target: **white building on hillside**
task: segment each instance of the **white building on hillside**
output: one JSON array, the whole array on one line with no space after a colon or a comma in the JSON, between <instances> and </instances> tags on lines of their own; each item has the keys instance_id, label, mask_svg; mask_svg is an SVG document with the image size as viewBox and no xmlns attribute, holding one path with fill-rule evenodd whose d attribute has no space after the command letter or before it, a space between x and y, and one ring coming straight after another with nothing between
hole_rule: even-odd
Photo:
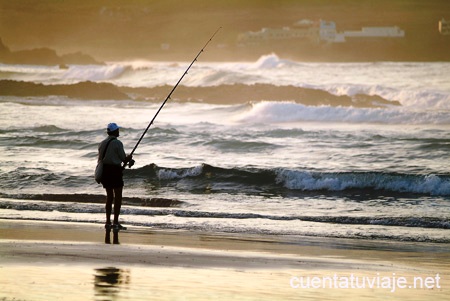
<instances>
[{"instance_id":1,"label":"white building on hillside","mask_svg":"<svg viewBox=\"0 0 450 301\"><path fill-rule=\"evenodd\" d=\"M346 38L401 38L405 36L405 32L396 26L392 27L364 27L359 31L351 31L337 32L335 22L331 21L326 21L320 20L320 39L324 41L335 43L339 43L346 42Z\"/></svg>"},{"instance_id":2,"label":"white building on hillside","mask_svg":"<svg viewBox=\"0 0 450 301\"><path fill-rule=\"evenodd\" d=\"M314 25L313 21L306 20L302 20L296 23L295 23L293 28L289 27L277 28L263 28L259 31L254 32L250 31L239 34L238 39L238 44L245 45L258 44L269 41L274 40L301 39L317 40L318 34L318 27Z\"/></svg>"},{"instance_id":3,"label":"white building on hillside","mask_svg":"<svg viewBox=\"0 0 450 301\"><path fill-rule=\"evenodd\" d=\"M398 27L396 26L392 26L394 27L363 27L361 31L344 31L344 36L346 37L369 38L374 37L374 38L378 37L387 38L392 37L397 38L401 38L405 36L405 32Z\"/></svg>"},{"instance_id":4,"label":"white building on hillside","mask_svg":"<svg viewBox=\"0 0 450 301\"><path fill-rule=\"evenodd\" d=\"M276 40L287 40L291 39L296 40L300 40L313 42L342 43L346 42L346 38L402 38L405 36L405 32L396 26L390 27L364 27L359 31L351 31L337 32L335 21L329 21L321 20L318 22L303 19L295 23L293 27L273 28L263 28L259 31L254 32L250 31L239 34L238 39L238 44L243 46L250 45L258 45L262 43L269 42ZM448 31L448 24L443 19L442 24Z\"/></svg>"},{"instance_id":5,"label":"white building on hillside","mask_svg":"<svg viewBox=\"0 0 450 301\"><path fill-rule=\"evenodd\" d=\"M440 34L445 35L450 35L450 22L445 20L444 17L443 19L439 21L439 30Z\"/></svg>"},{"instance_id":6,"label":"white building on hillside","mask_svg":"<svg viewBox=\"0 0 450 301\"><path fill-rule=\"evenodd\" d=\"M319 30L320 40L334 43L345 42L345 38L342 33L338 33L336 29L336 25L334 21L328 21L320 20L319 26Z\"/></svg>"}]
</instances>

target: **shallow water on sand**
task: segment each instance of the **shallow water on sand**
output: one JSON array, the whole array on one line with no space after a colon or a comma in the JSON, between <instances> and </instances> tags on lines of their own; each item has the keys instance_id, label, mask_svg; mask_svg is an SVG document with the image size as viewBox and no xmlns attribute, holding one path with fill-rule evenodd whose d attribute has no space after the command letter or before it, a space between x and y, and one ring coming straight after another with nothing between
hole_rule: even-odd
<instances>
[{"instance_id":1,"label":"shallow water on sand","mask_svg":"<svg viewBox=\"0 0 450 301\"><path fill-rule=\"evenodd\" d=\"M424 300L429 297L435 300L448 300L448 288L444 289L409 288L403 289L389 287L367 288L343 288L328 286L318 288L306 287L306 279L303 288L293 288L290 283L292 278L301 276L319 279L335 275L336 271L316 270L311 271L301 270L263 270L257 269L247 270L214 268L202 269L191 268L143 267L133 266L129 267L65 265L53 266L38 265L28 266L13 265L1 267L0 285L1 289L0 296L1 300L130 300L237 300L306 300L342 300L351 298L358 300L379 300L387 297L391 300ZM388 272L358 272L341 270L336 273L342 278L351 275L362 277L394 277ZM419 274L415 273L397 271L397 275L404 277L410 281ZM295 287L300 283L293 281ZM341 281L341 287L346 287Z\"/></svg>"}]
</instances>

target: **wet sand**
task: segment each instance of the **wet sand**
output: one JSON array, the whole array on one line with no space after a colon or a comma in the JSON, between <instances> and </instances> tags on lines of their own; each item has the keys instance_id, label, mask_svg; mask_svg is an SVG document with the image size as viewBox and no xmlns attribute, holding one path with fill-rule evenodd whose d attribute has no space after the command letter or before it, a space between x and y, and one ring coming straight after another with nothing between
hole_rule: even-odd
<instances>
[{"instance_id":1,"label":"wet sand","mask_svg":"<svg viewBox=\"0 0 450 301\"><path fill-rule=\"evenodd\" d=\"M448 300L450 296L450 265L449 246L440 244L408 243L356 240L198 232L192 232L132 227L119 233L119 244L104 244L105 232L102 226L95 224L0 220L0 300L220 300L384 300ZM115 238L111 232L111 243Z\"/></svg>"}]
</instances>

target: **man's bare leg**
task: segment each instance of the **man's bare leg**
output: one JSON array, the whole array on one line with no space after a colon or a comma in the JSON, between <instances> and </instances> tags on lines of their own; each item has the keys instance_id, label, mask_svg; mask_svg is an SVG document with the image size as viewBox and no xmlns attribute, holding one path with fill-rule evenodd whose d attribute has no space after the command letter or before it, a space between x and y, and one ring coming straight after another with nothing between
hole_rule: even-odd
<instances>
[{"instance_id":1,"label":"man's bare leg","mask_svg":"<svg viewBox=\"0 0 450 301\"><path fill-rule=\"evenodd\" d=\"M112 207L114 200L114 190L111 188L106 188L106 195L107 193L106 200L106 207L105 205L106 213L106 223L107 225L111 224L111 219L110 221L112 211Z\"/></svg>"},{"instance_id":2,"label":"man's bare leg","mask_svg":"<svg viewBox=\"0 0 450 301\"><path fill-rule=\"evenodd\" d=\"M119 224L119 218L122 202L122 195L123 187L117 187L119 188L114 188L114 224L117 225Z\"/></svg>"}]
</instances>

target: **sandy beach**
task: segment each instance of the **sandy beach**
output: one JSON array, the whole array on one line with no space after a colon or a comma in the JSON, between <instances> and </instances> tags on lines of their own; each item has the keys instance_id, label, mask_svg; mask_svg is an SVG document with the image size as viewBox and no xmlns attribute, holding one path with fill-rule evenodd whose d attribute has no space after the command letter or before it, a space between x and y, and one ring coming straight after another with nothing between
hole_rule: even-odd
<instances>
[{"instance_id":1,"label":"sandy beach","mask_svg":"<svg viewBox=\"0 0 450 301\"><path fill-rule=\"evenodd\" d=\"M105 232L100 224L0 220L0 251L1 256L0 273L0 300L213 300L337 300L341 299L368 300L424 300L430 298L434 300L447 300L450 296L450 265L448 245L437 244L403 243L361 240L287 237L177 231L133 227L119 233L119 244L104 244Z\"/></svg>"}]
</instances>

